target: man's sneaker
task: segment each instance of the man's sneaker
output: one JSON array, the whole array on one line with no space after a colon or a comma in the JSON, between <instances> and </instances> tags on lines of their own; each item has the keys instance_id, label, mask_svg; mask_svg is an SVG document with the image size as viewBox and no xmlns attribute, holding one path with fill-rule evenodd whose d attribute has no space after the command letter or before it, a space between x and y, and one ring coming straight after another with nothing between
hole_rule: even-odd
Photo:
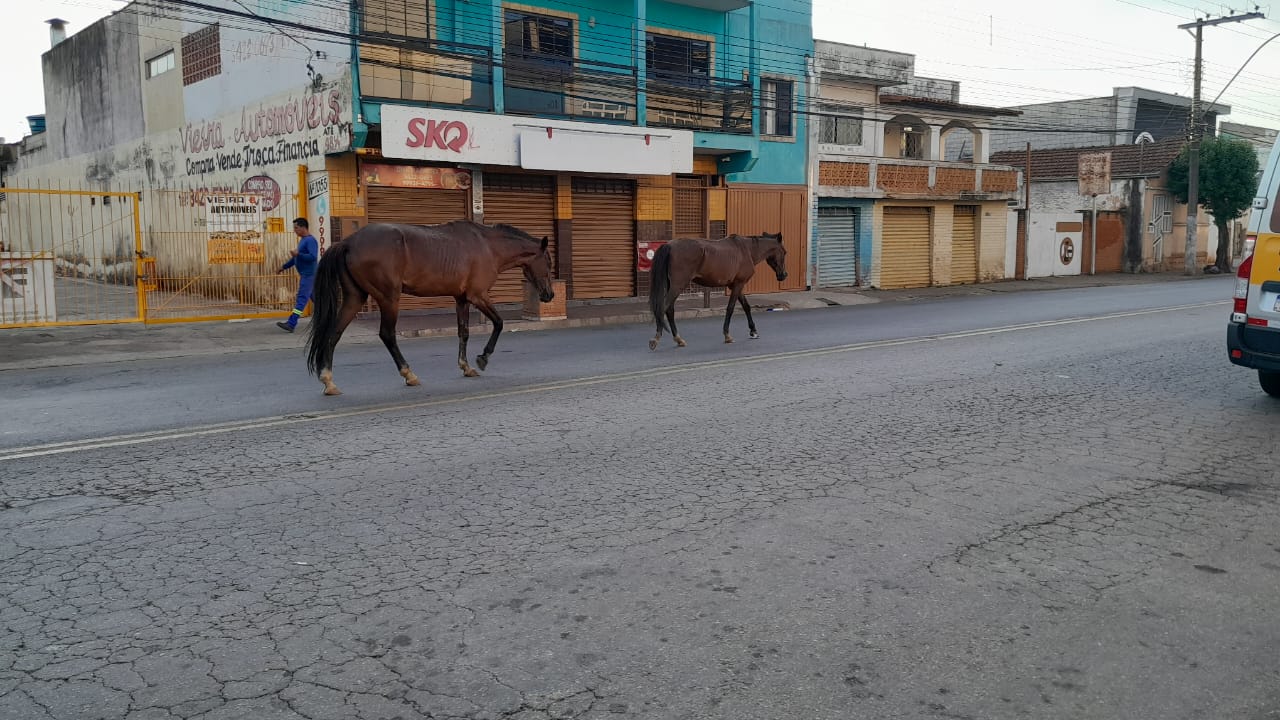
<instances>
[{"instance_id":1,"label":"man's sneaker","mask_svg":"<svg viewBox=\"0 0 1280 720\"><path fill-rule=\"evenodd\" d=\"M284 321L281 321L276 323L277 326L282 329L289 333L293 333L295 329L292 325Z\"/></svg>"}]
</instances>

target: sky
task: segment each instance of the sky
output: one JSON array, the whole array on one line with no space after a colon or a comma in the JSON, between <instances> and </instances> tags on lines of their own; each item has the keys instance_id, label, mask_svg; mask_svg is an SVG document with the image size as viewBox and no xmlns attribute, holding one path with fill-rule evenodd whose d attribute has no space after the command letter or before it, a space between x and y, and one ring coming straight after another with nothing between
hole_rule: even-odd
<instances>
[{"instance_id":1,"label":"sky","mask_svg":"<svg viewBox=\"0 0 1280 720\"><path fill-rule=\"evenodd\" d=\"M814 24L818 38L915 54L917 75L959 80L963 103L1003 106L1111 95L1112 88L1132 85L1189 96L1192 92L1193 37L1176 26L1198 16L1230 14L1232 6L1193 0L1075 0L1063 3L1040 0L994 0L959 2L928 0L894 3L863 0L814 0ZM0 67L7 67L3 108L0 112L0 136L11 142L29 133L26 116L44 112L40 57L49 47L47 19L57 16L67 21L70 35L126 4L118 0L6 0L5 27L0 32ZM1211 101L1262 42L1280 32L1280 7L1261 6L1267 20L1205 28L1203 99ZM1233 106L1228 121L1280 128L1280 42L1278 38L1259 52L1219 100ZM779 0L755 0L763 4L776 4ZM1236 13L1254 9L1234 6Z\"/></svg>"}]
</instances>

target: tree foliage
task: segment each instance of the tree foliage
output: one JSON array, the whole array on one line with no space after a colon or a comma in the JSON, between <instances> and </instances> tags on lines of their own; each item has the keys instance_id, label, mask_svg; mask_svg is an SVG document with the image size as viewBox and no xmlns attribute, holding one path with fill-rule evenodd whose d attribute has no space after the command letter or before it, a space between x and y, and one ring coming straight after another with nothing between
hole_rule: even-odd
<instances>
[{"instance_id":1,"label":"tree foliage","mask_svg":"<svg viewBox=\"0 0 1280 720\"><path fill-rule=\"evenodd\" d=\"M1230 265L1227 254L1230 222L1238 218L1250 207L1257 188L1258 160L1253 146L1248 141L1220 138L1210 138L1201 142L1198 181L1198 204L1212 214L1219 231L1219 246L1215 264L1223 271L1230 271ZM1169 166L1168 182L1169 190L1179 202L1187 203L1189 191L1189 152L1185 149Z\"/></svg>"}]
</instances>

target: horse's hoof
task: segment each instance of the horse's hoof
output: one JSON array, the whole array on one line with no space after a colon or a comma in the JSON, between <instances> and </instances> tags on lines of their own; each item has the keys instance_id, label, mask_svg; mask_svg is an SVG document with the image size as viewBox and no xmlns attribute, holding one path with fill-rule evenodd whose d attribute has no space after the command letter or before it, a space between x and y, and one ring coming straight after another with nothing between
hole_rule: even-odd
<instances>
[{"instance_id":1,"label":"horse's hoof","mask_svg":"<svg viewBox=\"0 0 1280 720\"><path fill-rule=\"evenodd\" d=\"M726 335L724 339L725 344L730 344L734 342L733 338L730 336Z\"/></svg>"},{"instance_id":2,"label":"horse's hoof","mask_svg":"<svg viewBox=\"0 0 1280 720\"><path fill-rule=\"evenodd\" d=\"M682 348L687 346L687 343L683 339L679 337L675 339L676 346Z\"/></svg>"},{"instance_id":3,"label":"horse's hoof","mask_svg":"<svg viewBox=\"0 0 1280 720\"><path fill-rule=\"evenodd\" d=\"M342 394L341 390L334 386L325 388L323 395L327 396L337 396Z\"/></svg>"},{"instance_id":4,"label":"horse's hoof","mask_svg":"<svg viewBox=\"0 0 1280 720\"><path fill-rule=\"evenodd\" d=\"M479 377L480 373L474 369L468 369L462 374L466 377L470 378Z\"/></svg>"},{"instance_id":5,"label":"horse's hoof","mask_svg":"<svg viewBox=\"0 0 1280 720\"><path fill-rule=\"evenodd\" d=\"M760 337L759 333L755 332L751 332L749 336L749 339L759 339Z\"/></svg>"},{"instance_id":6,"label":"horse's hoof","mask_svg":"<svg viewBox=\"0 0 1280 720\"><path fill-rule=\"evenodd\" d=\"M405 379L406 386L415 387L421 384L419 379L415 375Z\"/></svg>"},{"instance_id":7,"label":"horse's hoof","mask_svg":"<svg viewBox=\"0 0 1280 720\"><path fill-rule=\"evenodd\" d=\"M648 344L650 350L655 352L658 346L658 342L655 338L655 340L650 340Z\"/></svg>"},{"instance_id":8,"label":"horse's hoof","mask_svg":"<svg viewBox=\"0 0 1280 720\"><path fill-rule=\"evenodd\" d=\"M487 369L488 357L484 355L481 355L476 357L476 363L480 370L484 370Z\"/></svg>"}]
</instances>

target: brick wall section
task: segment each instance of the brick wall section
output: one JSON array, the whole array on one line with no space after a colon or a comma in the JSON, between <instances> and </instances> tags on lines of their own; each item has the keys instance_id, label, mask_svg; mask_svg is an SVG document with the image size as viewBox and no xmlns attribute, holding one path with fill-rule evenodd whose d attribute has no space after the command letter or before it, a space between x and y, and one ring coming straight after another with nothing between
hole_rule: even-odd
<instances>
[{"instance_id":1,"label":"brick wall section","mask_svg":"<svg viewBox=\"0 0 1280 720\"><path fill-rule=\"evenodd\" d=\"M828 161L820 161L819 166L819 185L832 186L863 187L870 187L870 165L866 163L859 163Z\"/></svg>"},{"instance_id":2,"label":"brick wall section","mask_svg":"<svg viewBox=\"0 0 1280 720\"><path fill-rule=\"evenodd\" d=\"M936 177L934 190L940 194L947 193L971 192L976 190L976 173L975 169L939 167L936 172Z\"/></svg>"},{"instance_id":3,"label":"brick wall section","mask_svg":"<svg viewBox=\"0 0 1280 720\"><path fill-rule=\"evenodd\" d=\"M982 192L1015 192L1018 188L1018 175L1016 171L1002 170L994 170L984 169L982 177Z\"/></svg>"}]
</instances>

